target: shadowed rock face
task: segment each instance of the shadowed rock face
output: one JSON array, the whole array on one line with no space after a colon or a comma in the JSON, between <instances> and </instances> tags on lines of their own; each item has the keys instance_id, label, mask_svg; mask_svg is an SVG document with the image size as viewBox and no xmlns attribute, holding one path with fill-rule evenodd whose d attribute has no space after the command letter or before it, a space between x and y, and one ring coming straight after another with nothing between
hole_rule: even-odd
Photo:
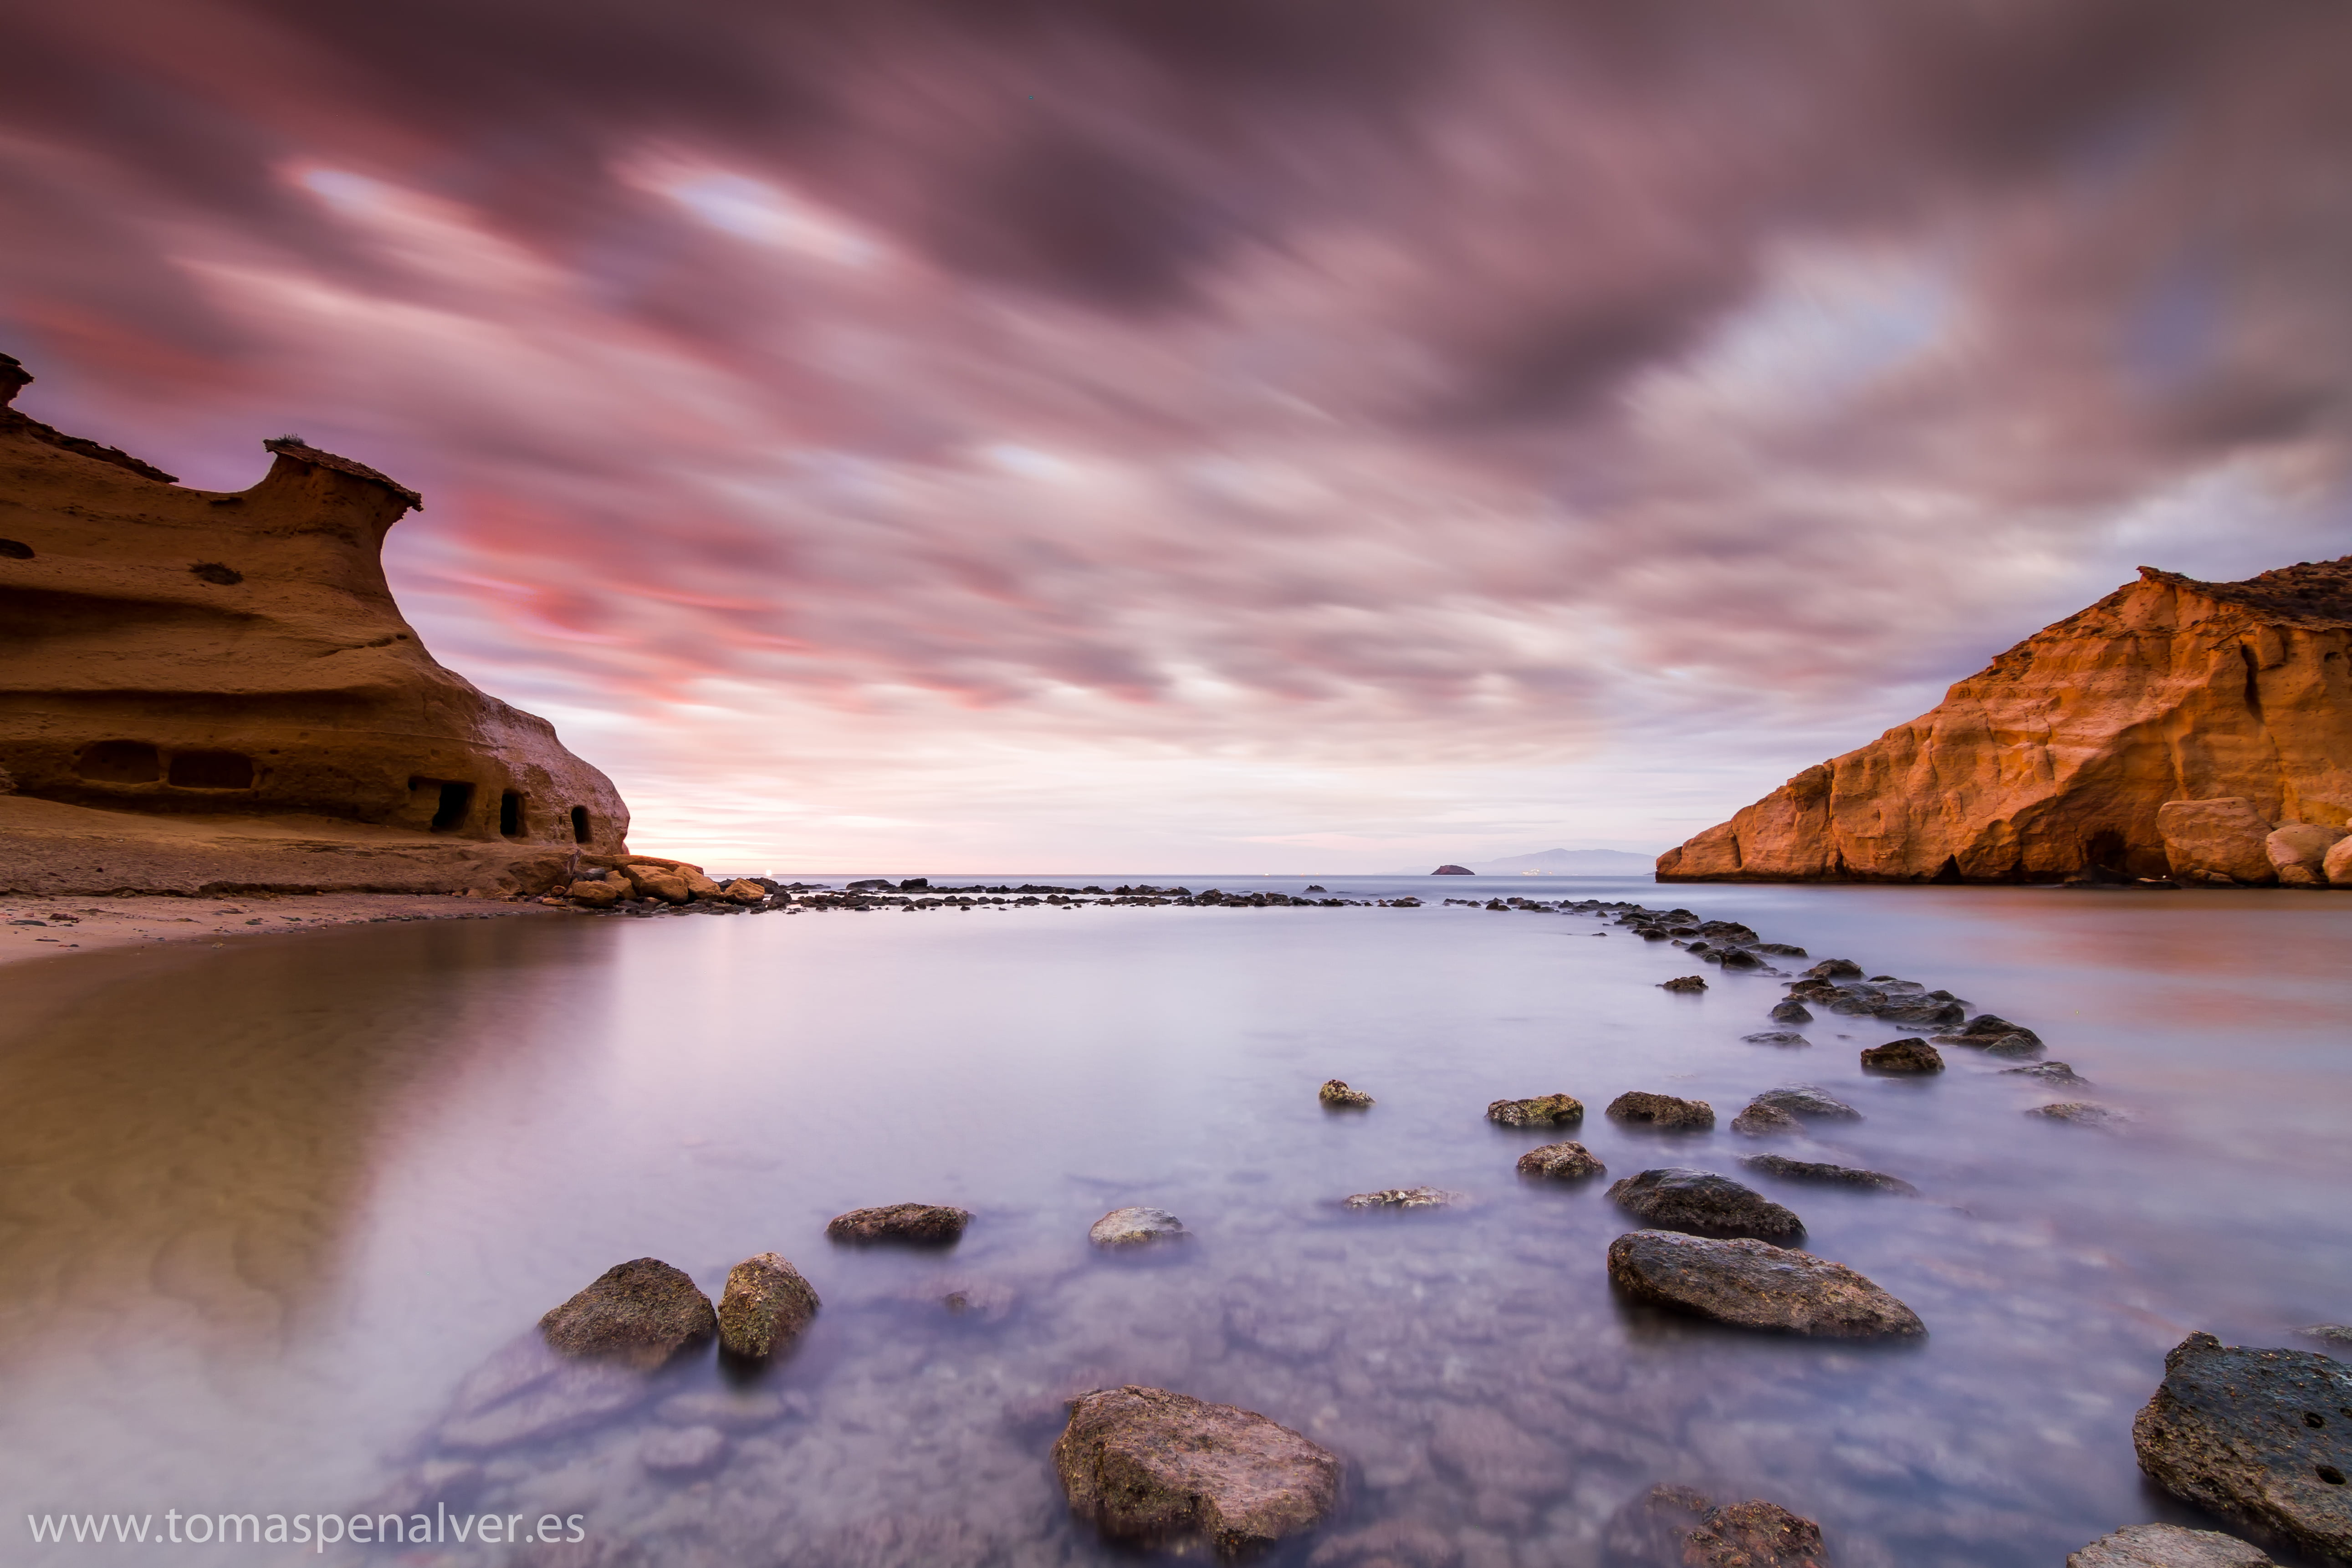
<instances>
[{"instance_id":1,"label":"shadowed rock face","mask_svg":"<svg viewBox=\"0 0 2352 1568\"><path fill-rule=\"evenodd\" d=\"M2327 1355L2294 1350L2225 1347L2212 1334L2193 1333L2166 1356L2166 1378L2134 1422L2134 1443L2140 1468L2168 1491L2188 1502L2279 1532L2323 1558L2352 1558L2352 1370Z\"/></svg>"},{"instance_id":2,"label":"shadowed rock face","mask_svg":"<svg viewBox=\"0 0 2352 1568\"><path fill-rule=\"evenodd\" d=\"M2241 879L2269 879L2263 830L2284 821L2342 826L2352 805L2352 558L2282 568L2240 583L2205 583L2144 566L2140 580L2007 650L1984 670L1956 684L1937 709L1849 753L1805 771L1767 797L1659 858L1659 880L2049 881L2090 872L2160 877L2172 869L2159 813L2168 802L2242 799L2253 829Z\"/></svg>"},{"instance_id":3,"label":"shadowed rock face","mask_svg":"<svg viewBox=\"0 0 2352 1568\"><path fill-rule=\"evenodd\" d=\"M0 664L0 763L21 796L142 816L329 818L464 846L624 852L629 814L607 778L561 746L550 723L488 696L432 658L394 603L379 558L387 531L419 498L368 468L285 437L267 443L275 460L261 482L240 493L193 491L133 458L67 437L0 405L0 613L7 656ZM16 362L0 355L0 405L27 380Z\"/></svg>"},{"instance_id":4,"label":"shadowed rock face","mask_svg":"<svg viewBox=\"0 0 2352 1568\"><path fill-rule=\"evenodd\" d=\"M1262 1415L1160 1389L1129 1385L1090 1393L1072 1402L1069 1423L1053 1447L1054 1461L1072 1510L1115 1539L1151 1544L1205 1541L1224 1559L1241 1556L1312 1527L1330 1510L1338 1496L1342 1467L1334 1455Z\"/></svg>"}]
</instances>

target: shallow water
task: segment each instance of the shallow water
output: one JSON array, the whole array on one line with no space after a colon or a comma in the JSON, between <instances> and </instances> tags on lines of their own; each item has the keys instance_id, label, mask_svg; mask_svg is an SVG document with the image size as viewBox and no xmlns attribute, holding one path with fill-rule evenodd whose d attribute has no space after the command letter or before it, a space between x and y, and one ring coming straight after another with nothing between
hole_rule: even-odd
<instances>
[{"instance_id":1,"label":"shallow water","mask_svg":"<svg viewBox=\"0 0 2352 1568\"><path fill-rule=\"evenodd\" d=\"M586 1542L518 1563L960 1567L1121 1561L1066 1518L1045 1458L1066 1393L1130 1380L1243 1405L1308 1433L1349 1462L1346 1514L1285 1562L1379 1521L1419 1521L1448 1538L1466 1568L1596 1564L1610 1510L1658 1479L1776 1500L1820 1521L1843 1568L2052 1564L2100 1532L2174 1511L2137 1478L2128 1425L2186 1332L2298 1347L2296 1325L2352 1319L2349 896L2047 889L1665 887L1615 879L1324 879L1334 893L1627 898L1746 921L1774 940L1941 987L2033 1028L2096 1087L2053 1093L1960 1050L1932 1082L1864 1079L1854 1053L1898 1031L1823 1013L1801 1051L1748 1045L1780 984L1713 970L1589 917L1446 908L1033 910L383 925L238 944L90 955L11 972L0 1042L0 1533L9 1563L253 1562L292 1549L32 1545L25 1514L349 1510L403 1486L464 1374L614 1262L653 1254L717 1291L731 1262L772 1248L796 1261L825 1302L797 1353L750 1387L729 1384L708 1353L666 1375L740 1422L715 1474L662 1480L637 1463L646 1435L712 1410L651 1402L584 1435L492 1454L448 1485L467 1509L584 1516ZM1619 1305L1601 1260L1624 1223L1602 1188L1523 1184L1517 1153L1575 1135L1620 1174L1769 1149L1895 1173L1923 1189L1916 1200L1748 1180L1805 1219L1809 1249L1857 1267L1922 1314L1928 1341L1893 1350L1740 1335ZM980 1217L946 1256L834 1249L821 1230L842 1209L908 1199L963 1204ZM1822 1084L1867 1118L1759 1145L1722 1126L1755 1090ZM1127 1203L1175 1210L1198 1240L1152 1267L1090 1256L1086 1226ZM1643 1137L1599 1114L1629 1088L1710 1100L1713 1134ZM1507 1132L1482 1121L1488 1100L1559 1090L1590 1108L1580 1132ZM1340 1211L1346 1194L1422 1183L1470 1194L1467 1209L1402 1215ZM2133 1119L2111 1132L2023 1116L2052 1099L2092 1099ZM1369 1114L1326 1114L1314 1089L1336 1075L1379 1097ZM502 1549L446 1547L369 1562L504 1562ZM1705 970L1705 996L1664 994L1657 981Z\"/></svg>"}]
</instances>

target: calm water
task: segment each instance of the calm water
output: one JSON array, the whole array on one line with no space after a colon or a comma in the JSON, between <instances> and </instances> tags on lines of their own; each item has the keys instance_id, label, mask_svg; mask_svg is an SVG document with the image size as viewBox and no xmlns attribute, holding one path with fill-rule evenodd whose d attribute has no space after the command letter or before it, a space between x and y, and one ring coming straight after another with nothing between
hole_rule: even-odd
<instances>
[{"instance_id":1,"label":"calm water","mask_svg":"<svg viewBox=\"0 0 2352 1568\"><path fill-rule=\"evenodd\" d=\"M800 1265L825 1302L798 1353L751 1386L729 1384L708 1354L669 1373L677 1394L577 1436L493 1453L446 1483L478 1509L586 1515L586 1543L518 1563L956 1567L1120 1562L1065 1517L1045 1458L1066 1393L1129 1380L1244 1405L1310 1434L1349 1461L1349 1511L1318 1540L1402 1518L1448 1536L1466 1568L1596 1564L1609 1511L1657 1479L1774 1499L1820 1521L1844 1568L2051 1564L2097 1533L2171 1512L2137 1479L2127 1431L2171 1344L2199 1327L2235 1342L2296 1345L2295 1325L2352 1319L2351 897L2324 894L1673 887L1598 879L1325 879L1334 892L1622 897L1748 921L1766 937L1926 983L2032 1026L2096 1087L2053 1094L1962 1051L1933 1082L1864 1079L1854 1052L1896 1031L1823 1014L1805 1051L1750 1046L1780 983L1713 972L1702 998L1654 989L1704 965L1587 918L1459 909L1061 910L383 925L248 944L100 954L8 972L0 1044L0 1558L11 1563L269 1562L292 1549L32 1545L26 1513L347 1510L404 1485L461 1377L614 1262L653 1254L717 1291L734 1260L774 1248ZM1725 1123L1752 1092L1788 1082L1825 1086L1867 1120L1763 1145L1904 1175L1920 1200L1752 1182L1802 1215L1813 1251L1856 1266L1921 1312L1931 1338L1900 1351L1745 1336L1621 1308L1602 1268L1621 1221L1601 1189L1523 1185L1512 1163L1542 1137L1485 1124L1487 1101L1566 1089L1591 1108L1580 1137L1619 1175L1679 1163L1737 1174L1749 1139L1633 1135L1599 1114L1629 1088L1709 1099ZM835 1250L821 1227L845 1208L910 1199L963 1204L980 1217L946 1257ZM1127 1203L1175 1210L1199 1240L1158 1268L1090 1257L1087 1225ZM732 1432L715 1474L663 1480L638 1463L648 1435L717 1413ZM1402 1216L1340 1212L1348 1193L1418 1183L1471 1194L1467 1210ZM2031 1120L2026 1106L2075 1097L2129 1113L2119 1133ZM1314 1089L1337 1075L1379 1097L1369 1115L1325 1115ZM503 1552L453 1548L369 1562L488 1563Z\"/></svg>"}]
</instances>

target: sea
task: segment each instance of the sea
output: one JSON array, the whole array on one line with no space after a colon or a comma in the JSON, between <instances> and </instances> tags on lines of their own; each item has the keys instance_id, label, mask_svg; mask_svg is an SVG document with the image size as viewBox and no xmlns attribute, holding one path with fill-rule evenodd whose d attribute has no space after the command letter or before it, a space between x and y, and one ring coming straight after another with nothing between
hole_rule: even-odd
<instances>
[{"instance_id":1,"label":"sea","mask_svg":"<svg viewBox=\"0 0 2352 1568\"><path fill-rule=\"evenodd\" d=\"M1016 907L398 923L60 958L8 971L0 1047L0 1562L32 1564L331 1563L611 1568L998 1568L1139 1562L1069 1515L1048 1455L1073 1394L1133 1382L1246 1407L1313 1437L1346 1465L1339 1512L1266 1563L1600 1568L1614 1513L1658 1482L1777 1502L1819 1523L1839 1568L2052 1568L2095 1536L2150 1519L2215 1528L2142 1479L2130 1433L2173 1345L2200 1329L2233 1344L2323 1349L2302 1330L2352 1320L2352 895L2294 890L1674 885L1627 878L1323 877L1340 907ZM790 1354L754 1373L689 1354L623 1405L565 1410L509 1441L452 1446L448 1420L552 1308L625 1259L666 1259L716 1296L736 1261L772 1250L799 1267L823 1306ZM1632 1221L1604 1195L1615 1178L1673 1165L1733 1175L1800 1214L1809 1251L1855 1268L1918 1312L1927 1335L1894 1344L1770 1337L1672 1316L1616 1296L1603 1258ZM1750 1043L1794 973L1832 956L1960 997L2041 1035L2040 1058L1947 1050L1948 1071L1909 1079L1864 1074L1858 1052L1906 1031L1823 1011L1793 1046ZM502 1521L493 1542L225 1543L227 1523L384 1510ZM1730 973L1571 905L1597 899L1685 909L1806 951ZM839 1248L824 1238L833 1215L904 1200L963 1205L975 1218L948 1251ZM1759 1141L1727 1126L1753 1094L1815 1085L1863 1116ZM1107 1210L1139 1204L1174 1212L1192 1239L1137 1259L1097 1253L1087 1230ZM1918 1195L1790 1184L1736 1163L1762 1150L1895 1174ZM1303 891L1310 879L1136 874L952 879L971 882ZM1712 1132L1650 1134L1602 1114L1629 1089L1708 1100ZM1517 1156L1560 1136L1580 1140L1610 1173L1579 1185L1521 1179ZM1581 1128L1536 1132L1490 1123L1489 1101L1558 1092L1588 1107ZM1348 1195L1420 1184L1463 1196L1428 1212L1351 1211ZM1338 1077L1376 1099L1361 1114L1325 1111L1317 1087ZM2065 1061L2088 1086L2061 1089L2006 1068ZM2096 1126L2032 1114L2059 1100L2104 1107Z\"/></svg>"}]
</instances>

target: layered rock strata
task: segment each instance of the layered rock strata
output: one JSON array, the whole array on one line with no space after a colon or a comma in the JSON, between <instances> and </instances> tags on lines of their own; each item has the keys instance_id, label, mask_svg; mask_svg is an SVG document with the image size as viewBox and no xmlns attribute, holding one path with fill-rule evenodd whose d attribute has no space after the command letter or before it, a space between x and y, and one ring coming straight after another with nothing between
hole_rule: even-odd
<instances>
[{"instance_id":1,"label":"layered rock strata","mask_svg":"<svg viewBox=\"0 0 2352 1568\"><path fill-rule=\"evenodd\" d=\"M287 437L265 442L273 466L245 491L201 491L116 450L62 434L5 405L30 378L15 360L0 356L0 834L24 840L12 878L28 891L194 890L205 884L305 884L392 890L499 890L501 866L526 859L550 865L506 881L543 891L572 854L623 855L629 813L608 778L563 748L549 722L490 697L434 659L394 604L380 562L385 534L421 498L374 470Z\"/></svg>"},{"instance_id":2,"label":"layered rock strata","mask_svg":"<svg viewBox=\"0 0 2352 1568\"><path fill-rule=\"evenodd\" d=\"M1659 858L1659 880L1815 880L2018 882L2163 877L2317 885L2339 840L2322 834L2276 835L2289 826L2337 829L2352 820L2352 557L2281 568L2239 583L2208 583L2143 566L2140 579L2019 644L1949 690L1942 705L1858 750L1804 771L1769 796Z\"/></svg>"}]
</instances>

